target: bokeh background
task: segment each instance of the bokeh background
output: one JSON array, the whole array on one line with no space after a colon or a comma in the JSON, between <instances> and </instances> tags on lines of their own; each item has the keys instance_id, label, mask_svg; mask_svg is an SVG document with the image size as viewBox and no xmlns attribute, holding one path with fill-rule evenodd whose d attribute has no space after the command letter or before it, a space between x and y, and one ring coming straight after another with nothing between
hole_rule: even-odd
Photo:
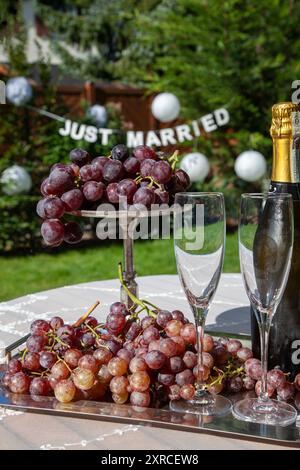
<instances>
[{"instance_id":1,"label":"bokeh background","mask_svg":"<svg viewBox=\"0 0 300 470\"><path fill-rule=\"evenodd\" d=\"M292 81L300 77L299 41L300 5L297 0L130 0L18 1L0 0L0 79L5 82L14 77L26 77L34 90L30 105L81 122L91 122L85 113L93 103L104 106L108 114L107 127L124 129L160 129L189 121L223 106L230 112L230 124L221 129L179 146L181 157L190 152L200 152L208 158L210 170L205 179L193 183L193 191L221 191L225 194L227 214L227 244L224 271L239 272L236 229L240 193L247 191L259 191L267 187L270 174L272 146L269 134L272 103L290 100ZM19 165L30 174L32 185L30 191L7 195L0 184L0 301L26 294L62 285L116 277L117 262L123 257L120 242L101 242L95 238L92 223L87 223L84 242L74 248L67 247L51 250L42 245L40 235L40 221L35 212L40 182L54 163L67 161L69 152L74 146L82 146L95 155L108 154L110 148L63 138L57 133L61 123L34 112L29 106L0 105L0 173L14 165ZM172 243L169 239L136 242L136 268L139 275L176 272ZM238 177L234 169L236 158L249 149L259 151L267 161L267 171L260 179L250 183ZM151 113L151 101L159 92L171 92L179 98L181 108L178 120L165 124L157 121ZM114 140L121 143L125 136L120 133ZM160 149L171 153L174 148Z\"/></svg>"}]
</instances>

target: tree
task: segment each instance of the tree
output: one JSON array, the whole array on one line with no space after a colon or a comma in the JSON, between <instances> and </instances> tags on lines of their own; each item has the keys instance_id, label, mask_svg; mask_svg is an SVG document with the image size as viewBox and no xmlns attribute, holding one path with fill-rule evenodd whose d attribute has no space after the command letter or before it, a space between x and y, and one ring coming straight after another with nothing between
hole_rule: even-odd
<instances>
[{"instance_id":1,"label":"tree","mask_svg":"<svg viewBox=\"0 0 300 470\"><path fill-rule=\"evenodd\" d=\"M102 0L65 0L59 1L37 0L38 11L43 21L48 28L52 46L62 59L62 68L75 75L90 79L97 79L110 80L116 78L116 65L120 59L122 52L128 47L135 25L133 20L137 11L144 12L152 8L159 2L155 0L114 0L110 1Z\"/></svg>"}]
</instances>

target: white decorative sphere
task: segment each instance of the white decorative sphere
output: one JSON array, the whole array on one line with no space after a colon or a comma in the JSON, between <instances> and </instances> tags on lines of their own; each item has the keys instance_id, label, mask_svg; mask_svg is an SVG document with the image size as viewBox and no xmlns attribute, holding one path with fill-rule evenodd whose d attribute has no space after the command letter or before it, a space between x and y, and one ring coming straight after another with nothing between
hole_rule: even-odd
<instances>
[{"instance_id":1,"label":"white decorative sphere","mask_svg":"<svg viewBox=\"0 0 300 470\"><path fill-rule=\"evenodd\" d=\"M0 182L2 190L5 194L9 195L13 195L25 193L29 192L32 186L32 181L30 176L28 172L22 167L18 165L14 165L4 170L0 178Z\"/></svg>"},{"instance_id":2,"label":"white decorative sphere","mask_svg":"<svg viewBox=\"0 0 300 470\"><path fill-rule=\"evenodd\" d=\"M235 171L238 177L248 182L254 182L258 180L263 177L266 172L267 168L267 164L264 156L259 152L253 150L249 150L241 153L237 158L235 162Z\"/></svg>"},{"instance_id":3,"label":"white decorative sphere","mask_svg":"<svg viewBox=\"0 0 300 470\"><path fill-rule=\"evenodd\" d=\"M32 97L32 93L33 94L31 85L25 77L16 77L8 80L6 84L6 96L9 101L14 104L18 106L26 104Z\"/></svg>"},{"instance_id":4,"label":"white decorative sphere","mask_svg":"<svg viewBox=\"0 0 300 470\"><path fill-rule=\"evenodd\" d=\"M206 156L198 152L194 152L186 155L182 159L180 164L180 168L184 170L189 175L191 182L203 182L207 176L209 172L210 168L209 162Z\"/></svg>"},{"instance_id":5,"label":"white decorative sphere","mask_svg":"<svg viewBox=\"0 0 300 470\"><path fill-rule=\"evenodd\" d=\"M100 127L104 127L107 123L107 112L105 107L101 105L96 104L88 108L87 113L88 117L92 119L96 125L97 124Z\"/></svg>"},{"instance_id":6,"label":"white decorative sphere","mask_svg":"<svg viewBox=\"0 0 300 470\"><path fill-rule=\"evenodd\" d=\"M170 93L160 93L154 98L152 102L151 109L153 116L158 120L162 122L169 122L175 120L179 116L180 108L180 104L178 98L174 94Z\"/></svg>"}]
</instances>

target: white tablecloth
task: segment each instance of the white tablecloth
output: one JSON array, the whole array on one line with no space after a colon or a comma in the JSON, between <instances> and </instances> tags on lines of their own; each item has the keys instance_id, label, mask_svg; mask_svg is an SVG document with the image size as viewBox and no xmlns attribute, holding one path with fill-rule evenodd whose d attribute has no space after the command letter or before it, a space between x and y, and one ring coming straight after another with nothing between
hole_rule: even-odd
<instances>
[{"instance_id":1,"label":"white tablecloth","mask_svg":"<svg viewBox=\"0 0 300 470\"><path fill-rule=\"evenodd\" d=\"M39 414L17 412L0 408L0 449L130 449L274 449L283 447L274 445L202 434L132 425L43 415ZM119 299L119 283L116 279L106 281L85 283L33 294L9 301L0 303L0 347L6 346L28 332L30 323L37 318L49 318L55 315L61 316L67 321L74 321L96 301L100 299L101 305L95 312L98 319L104 319L111 303ZM240 274L223 274L218 290L207 319L207 328L218 331L229 331L237 333L249 333L249 303L243 287ZM186 315L192 318L187 302L179 284L178 277L174 275L139 277L140 297L146 298L161 308L183 310Z\"/></svg>"}]
</instances>

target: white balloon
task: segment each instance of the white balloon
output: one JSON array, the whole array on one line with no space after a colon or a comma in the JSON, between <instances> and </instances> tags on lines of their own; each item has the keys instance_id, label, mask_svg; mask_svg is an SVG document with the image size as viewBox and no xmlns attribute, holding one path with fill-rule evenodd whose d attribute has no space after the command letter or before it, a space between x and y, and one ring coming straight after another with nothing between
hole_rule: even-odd
<instances>
[{"instance_id":1,"label":"white balloon","mask_svg":"<svg viewBox=\"0 0 300 470\"><path fill-rule=\"evenodd\" d=\"M14 165L4 170L0 178L0 182L3 192L8 195L13 195L25 193L29 192L32 186L32 181L30 176L28 172L22 167L18 165Z\"/></svg>"},{"instance_id":2,"label":"white balloon","mask_svg":"<svg viewBox=\"0 0 300 470\"><path fill-rule=\"evenodd\" d=\"M179 116L180 108L180 104L178 98L174 94L170 93L160 93L154 98L152 102L151 109L153 116L157 119L162 122L169 122L175 120Z\"/></svg>"},{"instance_id":3,"label":"white balloon","mask_svg":"<svg viewBox=\"0 0 300 470\"><path fill-rule=\"evenodd\" d=\"M105 107L101 105L96 104L87 109L87 113L88 117L90 117L94 122L96 124L100 127L104 127L107 123L107 112Z\"/></svg>"},{"instance_id":4,"label":"white balloon","mask_svg":"<svg viewBox=\"0 0 300 470\"><path fill-rule=\"evenodd\" d=\"M25 77L16 77L8 80L6 84L6 96L9 101L14 104L18 106L26 104L32 97L32 93L33 94L31 85Z\"/></svg>"},{"instance_id":5,"label":"white balloon","mask_svg":"<svg viewBox=\"0 0 300 470\"><path fill-rule=\"evenodd\" d=\"M206 156L198 152L194 152L186 155L182 159L180 164L180 168L184 170L189 175L191 182L203 182L210 171L210 167L209 162Z\"/></svg>"},{"instance_id":6,"label":"white balloon","mask_svg":"<svg viewBox=\"0 0 300 470\"><path fill-rule=\"evenodd\" d=\"M236 173L238 177L248 182L254 182L258 180L263 177L266 172L267 168L267 164L264 156L259 152L253 150L249 150L241 153L236 159L234 168Z\"/></svg>"}]
</instances>

